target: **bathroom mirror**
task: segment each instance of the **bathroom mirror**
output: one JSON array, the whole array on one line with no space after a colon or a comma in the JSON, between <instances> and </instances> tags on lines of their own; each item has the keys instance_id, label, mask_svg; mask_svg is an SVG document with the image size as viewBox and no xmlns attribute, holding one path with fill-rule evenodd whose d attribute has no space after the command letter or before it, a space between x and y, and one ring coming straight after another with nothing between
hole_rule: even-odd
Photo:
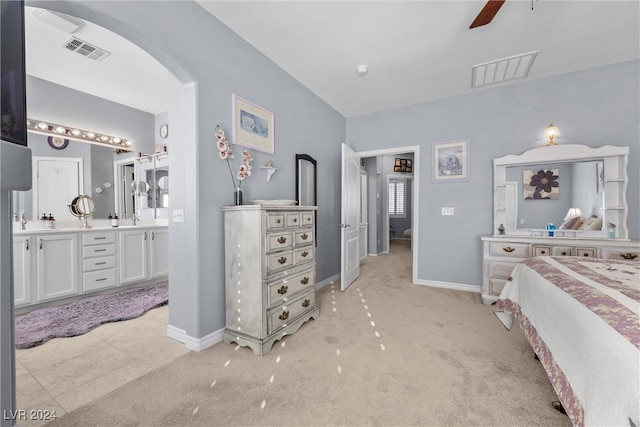
<instances>
[{"instance_id":1,"label":"bathroom mirror","mask_svg":"<svg viewBox=\"0 0 640 427\"><path fill-rule=\"evenodd\" d=\"M614 226L616 238L628 238L626 221L628 208L626 199L628 147L605 146L597 148L574 144L566 144L534 148L520 155L508 155L494 160L494 234L499 234L498 230L503 224L506 234L535 235L549 223L560 226L571 208L579 208L584 218L594 217L600 219L597 228L581 229L567 237L608 237L607 228ZM549 180L554 181L552 192L540 190ZM530 182L539 182L533 175L544 177L540 186L529 186Z\"/></svg>"}]
</instances>

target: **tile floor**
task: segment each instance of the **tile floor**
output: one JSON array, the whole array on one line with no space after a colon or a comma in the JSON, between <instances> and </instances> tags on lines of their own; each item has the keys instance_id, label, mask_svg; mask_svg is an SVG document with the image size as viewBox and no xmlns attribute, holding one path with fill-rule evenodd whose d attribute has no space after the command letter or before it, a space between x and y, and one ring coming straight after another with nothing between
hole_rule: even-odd
<instances>
[{"instance_id":1,"label":"tile floor","mask_svg":"<svg viewBox=\"0 0 640 427\"><path fill-rule=\"evenodd\" d=\"M17 405L19 426L45 425L47 420L38 419L54 414L58 417L98 398L188 352L184 344L167 337L168 305L147 312L141 317L127 321L104 324L86 334L77 337L53 339L40 346L16 351Z\"/></svg>"}]
</instances>

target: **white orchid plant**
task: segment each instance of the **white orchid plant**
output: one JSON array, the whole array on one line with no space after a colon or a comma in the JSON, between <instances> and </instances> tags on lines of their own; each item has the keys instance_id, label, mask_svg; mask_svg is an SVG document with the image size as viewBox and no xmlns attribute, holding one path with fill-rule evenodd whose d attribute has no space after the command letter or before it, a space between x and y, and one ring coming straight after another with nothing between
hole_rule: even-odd
<instances>
[{"instance_id":1,"label":"white orchid plant","mask_svg":"<svg viewBox=\"0 0 640 427\"><path fill-rule=\"evenodd\" d=\"M231 167L230 160L234 158L232 151L226 137L223 129L217 124L215 131L219 153L220 158L227 163L233 184L234 189L240 189L245 178L251 176L251 168L252 170L251 162L253 159L249 151L245 150L242 153L242 160L237 173L236 173L235 178ZM237 179L238 183L236 186L236 180Z\"/></svg>"}]
</instances>

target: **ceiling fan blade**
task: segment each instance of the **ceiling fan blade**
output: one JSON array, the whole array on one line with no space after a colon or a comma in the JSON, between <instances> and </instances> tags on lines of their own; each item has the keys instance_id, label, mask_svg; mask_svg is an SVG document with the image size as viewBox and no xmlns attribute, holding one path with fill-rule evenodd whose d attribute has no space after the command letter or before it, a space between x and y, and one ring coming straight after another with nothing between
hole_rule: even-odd
<instances>
[{"instance_id":1,"label":"ceiling fan blade","mask_svg":"<svg viewBox=\"0 0 640 427\"><path fill-rule=\"evenodd\" d=\"M505 1L506 0L489 0L485 5L478 15L469 28L471 29L477 27L485 25L491 22Z\"/></svg>"}]
</instances>

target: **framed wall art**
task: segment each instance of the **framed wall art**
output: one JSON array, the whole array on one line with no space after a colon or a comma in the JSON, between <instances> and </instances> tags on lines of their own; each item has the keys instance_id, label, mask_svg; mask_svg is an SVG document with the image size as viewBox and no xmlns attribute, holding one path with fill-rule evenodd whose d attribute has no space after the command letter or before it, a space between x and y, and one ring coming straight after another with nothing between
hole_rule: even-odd
<instances>
[{"instance_id":1,"label":"framed wall art","mask_svg":"<svg viewBox=\"0 0 640 427\"><path fill-rule=\"evenodd\" d=\"M433 150L432 155L433 163L432 168L433 172L432 181L436 183L460 181L466 181L470 179L469 168L469 140L462 140L460 141L441 143L433 143Z\"/></svg>"},{"instance_id":2,"label":"framed wall art","mask_svg":"<svg viewBox=\"0 0 640 427\"><path fill-rule=\"evenodd\" d=\"M234 94L233 93L232 98L233 113L232 117L233 139L234 144L258 151L270 154L274 154L275 149L274 144L274 117L273 113L266 110Z\"/></svg>"},{"instance_id":3,"label":"framed wall art","mask_svg":"<svg viewBox=\"0 0 640 427\"><path fill-rule=\"evenodd\" d=\"M412 160L410 159L395 158L394 169L393 167L394 172L412 173Z\"/></svg>"}]
</instances>

